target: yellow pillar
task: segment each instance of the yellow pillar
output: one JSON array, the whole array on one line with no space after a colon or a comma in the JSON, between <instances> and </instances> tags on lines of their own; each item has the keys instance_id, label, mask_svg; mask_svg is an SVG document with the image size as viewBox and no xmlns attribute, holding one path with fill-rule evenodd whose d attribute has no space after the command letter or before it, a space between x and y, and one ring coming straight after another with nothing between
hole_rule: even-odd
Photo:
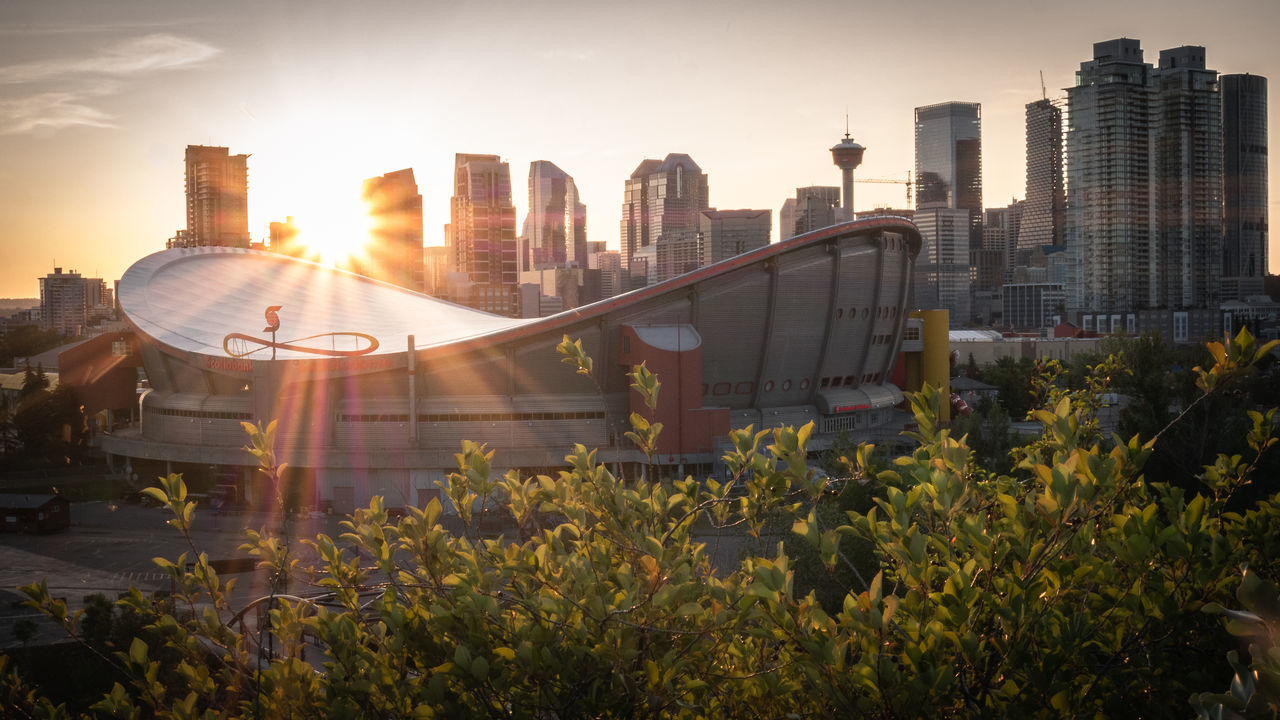
<instances>
[{"instance_id":1,"label":"yellow pillar","mask_svg":"<svg viewBox=\"0 0 1280 720\"><path fill-rule=\"evenodd\" d=\"M947 424L950 419L950 382L949 312L945 309L916 311L912 315L923 318L922 339L923 339L922 380L939 389L941 397L939 421Z\"/></svg>"}]
</instances>

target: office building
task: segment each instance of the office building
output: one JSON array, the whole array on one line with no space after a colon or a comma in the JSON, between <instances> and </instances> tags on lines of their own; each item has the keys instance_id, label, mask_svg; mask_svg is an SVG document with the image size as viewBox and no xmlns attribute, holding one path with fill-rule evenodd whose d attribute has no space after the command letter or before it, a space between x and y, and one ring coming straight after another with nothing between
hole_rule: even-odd
<instances>
[{"instance_id":1,"label":"office building","mask_svg":"<svg viewBox=\"0 0 1280 720\"><path fill-rule=\"evenodd\" d=\"M915 108L915 165L916 205L917 209L938 208L963 209L969 211L969 243L974 250L982 246L981 227L983 209L981 165L981 105L976 103L948 102Z\"/></svg>"},{"instance_id":2,"label":"office building","mask_svg":"<svg viewBox=\"0 0 1280 720\"><path fill-rule=\"evenodd\" d=\"M625 183L621 225L621 249L624 266L635 276L640 269L631 267L638 253L643 262L663 264L663 272L650 268L639 273L663 279L676 269L687 265L690 258L700 258L697 243L700 211L709 209L709 193L707 176L689 155L672 153L661 161L648 159L641 162ZM654 248L646 253L640 252L650 247Z\"/></svg>"},{"instance_id":3,"label":"office building","mask_svg":"<svg viewBox=\"0 0 1280 720\"><path fill-rule=\"evenodd\" d=\"M451 270L447 248L440 246L423 247L424 286L423 293L439 297L448 289L448 277Z\"/></svg>"},{"instance_id":4,"label":"office building","mask_svg":"<svg viewBox=\"0 0 1280 720\"><path fill-rule=\"evenodd\" d=\"M1065 192L1063 171L1062 124L1062 111L1046 98L1025 105L1025 150L1026 156L1025 201L1015 245L1009 248L1012 257L1016 250L1029 250L1038 246L1064 244Z\"/></svg>"},{"instance_id":5,"label":"office building","mask_svg":"<svg viewBox=\"0 0 1280 720\"><path fill-rule=\"evenodd\" d=\"M422 201L412 169L408 168L365 180L363 187L363 196L373 225L368 243L362 252L354 253L346 260L349 270L418 292L423 292L423 222Z\"/></svg>"},{"instance_id":6,"label":"office building","mask_svg":"<svg viewBox=\"0 0 1280 720\"><path fill-rule=\"evenodd\" d=\"M228 148L192 145L186 148L185 161L186 227L167 243L168 247L217 246L247 248L250 243L248 224L248 195L247 154L230 155Z\"/></svg>"},{"instance_id":7,"label":"office building","mask_svg":"<svg viewBox=\"0 0 1280 720\"><path fill-rule=\"evenodd\" d=\"M794 230L797 204L797 200L792 197L788 197L784 202L779 211L779 239L784 240L794 236Z\"/></svg>"},{"instance_id":8,"label":"office building","mask_svg":"<svg viewBox=\"0 0 1280 720\"><path fill-rule=\"evenodd\" d=\"M915 210L913 220L921 235L922 245L915 266L915 307L925 309L945 309L949 311L949 321L954 328L968 322L971 316L970 249L969 245L970 213L967 209L933 208Z\"/></svg>"},{"instance_id":9,"label":"office building","mask_svg":"<svg viewBox=\"0 0 1280 720\"><path fill-rule=\"evenodd\" d=\"M602 248L589 254L589 268L600 272L600 295L601 299L613 297L629 290L622 268L620 252L606 250Z\"/></svg>"},{"instance_id":10,"label":"office building","mask_svg":"<svg viewBox=\"0 0 1280 720\"><path fill-rule=\"evenodd\" d=\"M519 250L519 279L521 286L521 317L545 316L599 299L598 274L589 270L589 254L586 236L586 207L581 203L573 178L549 161L536 161L530 164L528 193L529 209L518 244ZM538 292L530 291L525 285L536 287Z\"/></svg>"},{"instance_id":11,"label":"office building","mask_svg":"<svg viewBox=\"0 0 1280 720\"><path fill-rule=\"evenodd\" d=\"M1224 248L1222 300L1237 300L1264 294L1264 283L1268 270L1268 187L1267 82L1265 77L1245 74L1220 75L1223 152Z\"/></svg>"},{"instance_id":12,"label":"office building","mask_svg":"<svg viewBox=\"0 0 1280 720\"><path fill-rule=\"evenodd\" d=\"M983 289L995 289L1004 284L1013 267L1027 207L1026 201L1013 201L1005 208L989 208L984 212L983 239L980 251L976 251L971 262L975 287Z\"/></svg>"},{"instance_id":13,"label":"office building","mask_svg":"<svg viewBox=\"0 0 1280 720\"><path fill-rule=\"evenodd\" d=\"M520 272L546 269L587 266L586 207L581 203L574 179L550 161L539 160L530 164L528 186L529 199L528 212L523 228L520 255Z\"/></svg>"},{"instance_id":14,"label":"office building","mask_svg":"<svg viewBox=\"0 0 1280 720\"><path fill-rule=\"evenodd\" d=\"M1030 330L1054 327L1065 319L1064 305L1065 301L1065 291L1061 283L1017 283L1005 285L1003 289L1002 300L1003 305L1002 324L1017 330Z\"/></svg>"},{"instance_id":15,"label":"office building","mask_svg":"<svg viewBox=\"0 0 1280 720\"><path fill-rule=\"evenodd\" d=\"M285 222L273 221L269 223L268 246L271 252L283 254L304 259L308 259L309 252L305 244L300 240L298 228L294 221L292 216L287 216Z\"/></svg>"},{"instance_id":16,"label":"office building","mask_svg":"<svg viewBox=\"0 0 1280 720\"><path fill-rule=\"evenodd\" d=\"M772 215L771 210L723 210L709 209L701 212L699 233L702 252L701 265L709 265L768 245L771 239Z\"/></svg>"},{"instance_id":17,"label":"office building","mask_svg":"<svg viewBox=\"0 0 1280 720\"><path fill-rule=\"evenodd\" d=\"M843 215L841 207L841 188L829 186L810 186L795 189L795 198L788 198L780 212L780 239L786 239L837 223Z\"/></svg>"},{"instance_id":18,"label":"office building","mask_svg":"<svg viewBox=\"0 0 1280 720\"><path fill-rule=\"evenodd\" d=\"M516 235L516 214L512 199L509 165L496 155L457 154L455 158L454 194L451 200L451 220L446 233L446 241L452 269L463 274L471 285L463 302L475 308L501 314L514 315L518 310L517 288L518 282L518 247Z\"/></svg>"}]
</instances>

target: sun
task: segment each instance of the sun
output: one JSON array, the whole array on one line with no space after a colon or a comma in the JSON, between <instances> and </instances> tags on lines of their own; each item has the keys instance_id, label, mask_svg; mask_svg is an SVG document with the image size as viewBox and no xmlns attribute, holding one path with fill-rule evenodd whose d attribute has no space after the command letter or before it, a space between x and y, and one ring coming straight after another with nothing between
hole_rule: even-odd
<instances>
[{"instance_id":1,"label":"sun","mask_svg":"<svg viewBox=\"0 0 1280 720\"><path fill-rule=\"evenodd\" d=\"M300 195L304 201L293 216L293 229L296 233L296 241L309 259L333 266L344 266L352 259L363 255L371 238L374 226L366 204L361 197L359 183L326 183L320 178L299 178L295 181L307 185L308 190Z\"/></svg>"},{"instance_id":2,"label":"sun","mask_svg":"<svg viewBox=\"0 0 1280 720\"><path fill-rule=\"evenodd\" d=\"M295 139L275 145L272 151L257 154L250 179L251 210L262 214L263 225L281 223L273 228L272 250L332 266L345 267L367 253L375 226L363 196L363 185L366 174L357 163L333 153L315 153L316 143L300 143Z\"/></svg>"}]
</instances>

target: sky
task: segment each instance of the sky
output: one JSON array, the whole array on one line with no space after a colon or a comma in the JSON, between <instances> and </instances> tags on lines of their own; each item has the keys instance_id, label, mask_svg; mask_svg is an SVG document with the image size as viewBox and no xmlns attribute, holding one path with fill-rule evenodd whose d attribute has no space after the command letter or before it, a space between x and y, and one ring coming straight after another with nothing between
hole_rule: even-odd
<instances>
[{"instance_id":1,"label":"sky","mask_svg":"<svg viewBox=\"0 0 1280 720\"><path fill-rule=\"evenodd\" d=\"M510 163L519 223L525 218L529 162L549 159L574 177L588 214L588 239L618 244L623 182L643 159L687 152L708 173L712 207L771 209L775 215L797 186L840 184L828 150L848 129L867 150L857 178L904 179L913 162L913 108L951 100L982 103L984 204L993 208L1025 196L1024 105L1041 97L1040 72L1050 97L1062 97L1097 41L1137 37L1152 64L1161 49L1190 44L1207 46L1207 66L1223 73L1254 73L1280 84L1280 53L1274 43L1280 8L1276 0L1085 0L1052 4L1035 0L918 0L909 4L840 0L701 2L384 0L371 3L147 0L5 0L0 3L0 297L38 297L38 279L57 267L112 281L185 225L183 159L187 144L218 145L249 156L250 234L265 240L270 222L293 215L305 234L340 242L359 234L361 180L411 166L424 199L425 245L443 244L455 152L499 154ZM859 183L854 208L904 207L905 185ZM1280 217L1280 179L1272 179L1270 215ZM1273 138L1279 127L1274 90L1268 125ZM1280 272L1280 247L1271 243L1271 273Z\"/></svg>"}]
</instances>

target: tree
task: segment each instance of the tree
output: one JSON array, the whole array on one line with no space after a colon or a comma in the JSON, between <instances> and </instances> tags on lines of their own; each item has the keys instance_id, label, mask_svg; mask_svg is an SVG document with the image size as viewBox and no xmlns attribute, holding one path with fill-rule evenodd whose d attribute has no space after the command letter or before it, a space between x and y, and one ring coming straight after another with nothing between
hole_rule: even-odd
<instances>
[{"instance_id":1,"label":"tree","mask_svg":"<svg viewBox=\"0 0 1280 720\"><path fill-rule=\"evenodd\" d=\"M41 390L48 389L50 382L41 363L34 370L28 362L25 366L23 383L19 393L19 398L25 398Z\"/></svg>"},{"instance_id":2,"label":"tree","mask_svg":"<svg viewBox=\"0 0 1280 720\"><path fill-rule=\"evenodd\" d=\"M521 542L445 530L438 501L392 523L379 498L352 515L339 538L320 535L308 543L317 558L309 581L324 597L272 595L243 608L231 608L222 582L190 535L194 505L176 474L148 492L164 503L191 550L175 560L157 560L177 588L170 605L156 605L135 592L117 604L149 614L151 638L138 637L110 657L127 678L93 707L106 716L382 717L479 716L562 717L936 717L1187 716L1192 695L1225 687L1239 668L1222 660L1234 643L1215 612L1236 605L1242 566L1269 583L1280 575L1280 496L1234 512L1228 506L1278 440L1275 411L1251 412L1246 454L1219 457L1201 472L1201 491L1193 494L1142 474L1153 444L1136 437L1104 450L1090 416L1097 391L1056 389L1034 414L1043 435L1015 451L1019 465L1006 475L982 468L967 443L938 421L939 393L930 388L910 398L918 427L915 450L881 468L870 445L848 456L849 481L874 488L870 502L837 518L819 513L841 486L808 467L809 427L733 431L726 461L732 480L625 480L613 474L585 446L574 446L557 476L492 475L493 451L465 442L447 490L467 526L480 508L499 506L523 529L538 515L558 519ZM785 522L828 571L853 562L841 550L844 537L869 546L877 573L851 581L838 606L827 610L814 593L797 594L793 558L783 550L744 557L736 568L716 569L694 534L694 522L760 537ZM1196 374L1204 395L1212 398L1271 349L1244 334L1213 349L1214 364ZM306 576L297 553L267 532L249 532L244 548L268 571ZM57 717L58 709L1 664L0 696L18 713ZM38 582L22 589L32 603L77 636L85 622ZM264 606L277 652L264 657L259 633L237 624ZM633 422L637 443L652 442L652 428Z\"/></svg>"},{"instance_id":3,"label":"tree","mask_svg":"<svg viewBox=\"0 0 1280 720\"><path fill-rule=\"evenodd\" d=\"M968 446L973 450L977 464L998 473L1007 473L1011 471L1013 459L1010 454L1015 442L1009 415L997 401L984 399L971 415L956 417L953 422L953 434L965 437Z\"/></svg>"},{"instance_id":4,"label":"tree","mask_svg":"<svg viewBox=\"0 0 1280 720\"><path fill-rule=\"evenodd\" d=\"M1033 379L1037 372L1036 363L1029 358L1023 357L1016 359L1006 356L998 359L995 364L985 367L981 373L981 380L998 388L998 400L1011 418L1023 419L1034 406Z\"/></svg>"},{"instance_id":5,"label":"tree","mask_svg":"<svg viewBox=\"0 0 1280 720\"><path fill-rule=\"evenodd\" d=\"M55 331L47 331L33 325L10 328L6 333L0 336L0 367L12 367L15 358L30 357L74 340Z\"/></svg>"},{"instance_id":6,"label":"tree","mask_svg":"<svg viewBox=\"0 0 1280 720\"><path fill-rule=\"evenodd\" d=\"M79 458L85 440L85 420L82 406L76 393L70 386L60 385L53 390L37 389L23 397L14 411L10 425L19 449L16 454L27 464L36 465L65 464Z\"/></svg>"}]
</instances>

